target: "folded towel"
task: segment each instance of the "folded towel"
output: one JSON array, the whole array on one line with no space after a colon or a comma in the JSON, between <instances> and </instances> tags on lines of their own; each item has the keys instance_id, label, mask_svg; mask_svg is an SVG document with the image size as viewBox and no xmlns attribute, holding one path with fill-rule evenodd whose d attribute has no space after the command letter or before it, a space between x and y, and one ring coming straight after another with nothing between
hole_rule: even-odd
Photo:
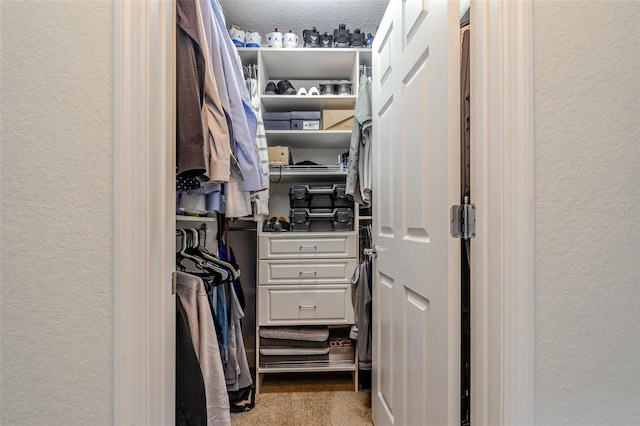
<instances>
[{"instance_id":1,"label":"folded towel","mask_svg":"<svg viewBox=\"0 0 640 426\"><path fill-rule=\"evenodd\" d=\"M302 340L307 341L326 341L329 335L329 331L327 327L269 327L267 328L260 328L259 335L261 337L276 339Z\"/></svg>"},{"instance_id":2,"label":"folded towel","mask_svg":"<svg viewBox=\"0 0 640 426\"><path fill-rule=\"evenodd\" d=\"M311 355L299 355L295 356L281 355L260 355L260 366L274 366L290 364L303 364L308 362L321 361L329 361L329 353L325 354Z\"/></svg>"},{"instance_id":3,"label":"folded towel","mask_svg":"<svg viewBox=\"0 0 640 426\"><path fill-rule=\"evenodd\" d=\"M260 346L273 347L313 347L322 348L328 346L328 340L322 341L295 340L289 339L274 339L270 338L260 337Z\"/></svg>"},{"instance_id":4,"label":"folded towel","mask_svg":"<svg viewBox=\"0 0 640 426\"><path fill-rule=\"evenodd\" d=\"M261 347L260 352L261 355L285 355L289 356L306 355L321 355L329 353L329 348L298 348L276 347L269 348Z\"/></svg>"}]
</instances>

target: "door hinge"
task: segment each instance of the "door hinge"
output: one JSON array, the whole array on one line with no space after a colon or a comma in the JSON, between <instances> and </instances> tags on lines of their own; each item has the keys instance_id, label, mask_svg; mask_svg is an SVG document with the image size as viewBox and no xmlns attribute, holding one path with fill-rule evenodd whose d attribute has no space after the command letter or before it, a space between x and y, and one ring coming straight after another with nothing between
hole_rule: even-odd
<instances>
[{"instance_id":1,"label":"door hinge","mask_svg":"<svg viewBox=\"0 0 640 426\"><path fill-rule=\"evenodd\" d=\"M177 293L177 271L173 271L171 275L171 294L174 295Z\"/></svg>"},{"instance_id":2,"label":"door hinge","mask_svg":"<svg viewBox=\"0 0 640 426\"><path fill-rule=\"evenodd\" d=\"M450 233L452 237L459 238L467 240L475 237L475 226L476 222L475 215L475 205L468 203L468 198L465 196L465 203L460 205L452 205L450 212Z\"/></svg>"}]
</instances>

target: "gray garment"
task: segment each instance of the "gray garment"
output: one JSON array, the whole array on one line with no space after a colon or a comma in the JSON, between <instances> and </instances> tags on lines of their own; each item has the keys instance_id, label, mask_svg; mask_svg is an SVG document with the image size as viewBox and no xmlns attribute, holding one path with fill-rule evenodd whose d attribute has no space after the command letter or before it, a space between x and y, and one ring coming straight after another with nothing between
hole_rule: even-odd
<instances>
[{"instance_id":1,"label":"gray garment","mask_svg":"<svg viewBox=\"0 0 640 426\"><path fill-rule=\"evenodd\" d=\"M358 357L359 368L363 370L371 370L372 366L372 339L371 308L372 300L369 283L370 279L370 261L365 261L356 268L351 279L352 286L352 300L354 307L355 323L350 333L350 338L357 339Z\"/></svg>"},{"instance_id":2,"label":"gray garment","mask_svg":"<svg viewBox=\"0 0 640 426\"><path fill-rule=\"evenodd\" d=\"M184 0L177 0L176 5L176 77L177 81L176 88L176 141L177 173L189 173L190 177L204 173L206 169L205 146L205 135L203 131L203 118L201 114L201 107L204 88L205 60L202 52L198 30L198 21L195 3Z\"/></svg>"},{"instance_id":3,"label":"gray garment","mask_svg":"<svg viewBox=\"0 0 640 426\"><path fill-rule=\"evenodd\" d=\"M245 388L253 384L245 350L240 320L245 316L233 286L230 286L228 294L230 299L229 318L229 357L224 369L227 391L236 391L240 389Z\"/></svg>"},{"instance_id":4,"label":"gray garment","mask_svg":"<svg viewBox=\"0 0 640 426\"><path fill-rule=\"evenodd\" d=\"M362 77L360 83L354 114L353 130L351 136L349 152L349 162L347 171L346 186L346 194L356 202L364 207L371 207L371 132L372 104L371 83L368 78Z\"/></svg>"},{"instance_id":5,"label":"gray garment","mask_svg":"<svg viewBox=\"0 0 640 426\"><path fill-rule=\"evenodd\" d=\"M204 283L199 277L178 271L176 283L177 294L184 309L195 352L198 359L204 380L207 412L207 425L212 426L230 425L230 407L216 333L212 313Z\"/></svg>"}]
</instances>

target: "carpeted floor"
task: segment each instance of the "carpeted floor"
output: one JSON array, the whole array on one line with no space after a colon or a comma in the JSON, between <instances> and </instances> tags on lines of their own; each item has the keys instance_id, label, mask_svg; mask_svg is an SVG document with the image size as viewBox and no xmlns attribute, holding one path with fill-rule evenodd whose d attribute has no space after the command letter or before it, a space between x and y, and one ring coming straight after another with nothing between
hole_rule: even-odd
<instances>
[{"instance_id":1,"label":"carpeted floor","mask_svg":"<svg viewBox=\"0 0 640 426\"><path fill-rule=\"evenodd\" d=\"M235 426L344 426L372 426L371 413L371 400L370 391L363 391L355 392L349 376L320 377L312 375L288 375L279 374L265 376L260 393L256 398L256 406L251 411L231 414L231 424Z\"/></svg>"}]
</instances>

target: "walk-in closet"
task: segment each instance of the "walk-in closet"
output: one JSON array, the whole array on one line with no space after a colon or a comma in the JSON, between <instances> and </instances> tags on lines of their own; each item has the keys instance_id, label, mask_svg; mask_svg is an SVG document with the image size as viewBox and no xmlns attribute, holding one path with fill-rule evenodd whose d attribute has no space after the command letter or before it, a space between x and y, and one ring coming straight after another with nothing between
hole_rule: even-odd
<instances>
[{"instance_id":1,"label":"walk-in closet","mask_svg":"<svg viewBox=\"0 0 640 426\"><path fill-rule=\"evenodd\" d=\"M176 0L175 214L176 370L176 424L335 425L469 423L469 253L465 238L453 224L469 221L469 95L468 10L447 2L428 4L390 1L262 2L207 0Z\"/></svg>"}]
</instances>

